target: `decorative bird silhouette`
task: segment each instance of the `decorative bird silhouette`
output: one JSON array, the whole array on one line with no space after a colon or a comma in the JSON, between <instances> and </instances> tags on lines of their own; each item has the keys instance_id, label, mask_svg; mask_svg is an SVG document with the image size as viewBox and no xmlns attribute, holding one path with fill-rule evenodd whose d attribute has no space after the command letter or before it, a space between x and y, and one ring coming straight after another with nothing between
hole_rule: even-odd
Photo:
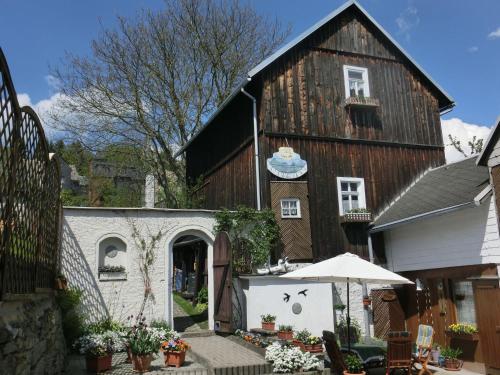
<instances>
[{"instance_id":1,"label":"decorative bird silhouette","mask_svg":"<svg viewBox=\"0 0 500 375\"><path fill-rule=\"evenodd\" d=\"M285 297L282 299L286 302L289 302L290 297L291 297L288 293L284 293Z\"/></svg>"},{"instance_id":2,"label":"decorative bird silhouette","mask_svg":"<svg viewBox=\"0 0 500 375\"><path fill-rule=\"evenodd\" d=\"M307 293L308 289L304 289L304 290L298 292L299 296L301 294L305 296L303 297L307 297L306 291Z\"/></svg>"}]
</instances>

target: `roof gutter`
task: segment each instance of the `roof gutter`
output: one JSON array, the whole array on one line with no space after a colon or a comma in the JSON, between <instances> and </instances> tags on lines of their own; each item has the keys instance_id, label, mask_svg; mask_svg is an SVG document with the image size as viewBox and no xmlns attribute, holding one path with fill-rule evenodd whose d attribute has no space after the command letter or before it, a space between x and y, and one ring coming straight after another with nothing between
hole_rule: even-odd
<instances>
[{"instance_id":1,"label":"roof gutter","mask_svg":"<svg viewBox=\"0 0 500 375\"><path fill-rule=\"evenodd\" d=\"M252 100L253 114L253 130L254 134L255 168L256 192L256 200L257 210L260 211L261 209L261 199L260 194L261 190L260 177L259 152L258 137L257 110L257 102L255 97L250 94L246 91L245 91L244 87L240 87L240 91L250 99ZM252 80L248 77L248 81Z\"/></svg>"}]
</instances>

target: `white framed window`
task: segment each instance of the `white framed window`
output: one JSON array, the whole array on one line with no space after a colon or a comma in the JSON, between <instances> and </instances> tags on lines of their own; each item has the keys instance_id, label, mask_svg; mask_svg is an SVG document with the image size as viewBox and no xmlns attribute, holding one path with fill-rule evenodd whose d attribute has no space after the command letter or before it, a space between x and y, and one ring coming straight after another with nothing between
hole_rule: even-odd
<instances>
[{"instance_id":1,"label":"white framed window","mask_svg":"<svg viewBox=\"0 0 500 375\"><path fill-rule=\"evenodd\" d=\"M366 68L353 66L343 65L344 74L344 78L345 90L346 98L353 97L370 97L369 83L368 74L368 69Z\"/></svg>"},{"instance_id":2,"label":"white framed window","mask_svg":"<svg viewBox=\"0 0 500 375\"><path fill-rule=\"evenodd\" d=\"M301 218L300 204L300 200L295 198L289 198L285 199L281 199L281 217L284 218Z\"/></svg>"},{"instance_id":3,"label":"white framed window","mask_svg":"<svg viewBox=\"0 0 500 375\"><path fill-rule=\"evenodd\" d=\"M342 217L346 212L354 209L361 208L366 208L365 187L364 180L363 178L345 177L337 177L337 187L339 207L339 212Z\"/></svg>"}]
</instances>

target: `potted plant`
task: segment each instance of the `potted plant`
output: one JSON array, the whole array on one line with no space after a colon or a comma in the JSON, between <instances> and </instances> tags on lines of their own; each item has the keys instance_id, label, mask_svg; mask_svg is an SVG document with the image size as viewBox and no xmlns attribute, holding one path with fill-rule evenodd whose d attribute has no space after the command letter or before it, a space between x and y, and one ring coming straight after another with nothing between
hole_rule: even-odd
<instances>
[{"instance_id":1,"label":"potted plant","mask_svg":"<svg viewBox=\"0 0 500 375\"><path fill-rule=\"evenodd\" d=\"M261 319L262 329L265 330L269 331L273 331L275 330L275 326L276 316L269 314L264 314L266 315L261 315Z\"/></svg>"},{"instance_id":2,"label":"potted plant","mask_svg":"<svg viewBox=\"0 0 500 375\"><path fill-rule=\"evenodd\" d=\"M128 344L132 357L133 371L141 373L149 371L153 355L159 351L160 346L160 342L157 335L152 332L143 321L140 321L137 326L134 326L128 338Z\"/></svg>"},{"instance_id":3,"label":"potted plant","mask_svg":"<svg viewBox=\"0 0 500 375\"><path fill-rule=\"evenodd\" d=\"M188 344L182 339L178 338L179 339L168 341L163 341L161 348L164 354L164 358L165 366L174 366L178 368L182 366L185 360L186 351L190 348Z\"/></svg>"},{"instance_id":4,"label":"potted plant","mask_svg":"<svg viewBox=\"0 0 500 375\"><path fill-rule=\"evenodd\" d=\"M446 330L446 334L452 338L464 340L479 341L479 336L477 328L474 324L466 323L458 322L460 323L450 324Z\"/></svg>"},{"instance_id":5,"label":"potted plant","mask_svg":"<svg viewBox=\"0 0 500 375\"><path fill-rule=\"evenodd\" d=\"M431 362L438 363L439 363L439 358L441 355L441 350L440 346L436 343L434 343L431 352Z\"/></svg>"},{"instance_id":6,"label":"potted plant","mask_svg":"<svg viewBox=\"0 0 500 375\"><path fill-rule=\"evenodd\" d=\"M265 359L272 363L273 373L285 373L290 374L299 373L316 372L320 370L322 363L315 355L307 352L302 352L299 348L286 345L282 345L278 342L275 342L266 348Z\"/></svg>"},{"instance_id":7,"label":"potted plant","mask_svg":"<svg viewBox=\"0 0 500 375\"><path fill-rule=\"evenodd\" d=\"M292 340L293 338L293 327L290 325L279 325L278 328L278 338L282 340Z\"/></svg>"},{"instance_id":8,"label":"potted plant","mask_svg":"<svg viewBox=\"0 0 500 375\"><path fill-rule=\"evenodd\" d=\"M320 337L311 335L304 340L304 350L312 353L319 353L323 351L322 341Z\"/></svg>"},{"instance_id":9,"label":"potted plant","mask_svg":"<svg viewBox=\"0 0 500 375\"><path fill-rule=\"evenodd\" d=\"M459 348L457 348L446 347L441 350L441 356L444 357L445 363L445 369L448 370L452 371L456 371L460 370L463 364L463 361L459 360L458 357L462 354L462 350Z\"/></svg>"},{"instance_id":10,"label":"potted plant","mask_svg":"<svg viewBox=\"0 0 500 375\"><path fill-rule=\"evenodd\" d=\"M311 334L307 329L305 329L295 332L293 342L294 345L305 351L305 343Z\"/></svg>"},{"instance_id":11,"label":"potted plant","mask_svg":"<svg viewBox=\"0 0 500 375\"><path fill-rule=\"evenodd\" d=\"M345 362L347 370L343 371L344 375L361 374L365 375L366 374L363 367L363 364L360 358L356 355L347 355L345 358Z\"/></svg>"},{"instance_id":12,"label":"potted plant","mask_svg":"<svg viewBox=\"0 0 500 375\"><path fill-rule=\"evenodd\" d=\"M112 359L113 343L109 337L97 334L91 334L80 337L74 344L73 347L81 354L85 355L86 361L86 367L88 372L99 373L109 370L112 366Z\"/></svg>"}]
</instances>

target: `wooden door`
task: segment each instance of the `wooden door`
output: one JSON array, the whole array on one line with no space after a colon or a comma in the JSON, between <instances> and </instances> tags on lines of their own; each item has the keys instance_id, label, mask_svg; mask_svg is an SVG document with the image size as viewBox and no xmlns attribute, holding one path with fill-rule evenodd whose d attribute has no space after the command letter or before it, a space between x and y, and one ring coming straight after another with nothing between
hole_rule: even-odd
<instances>
[{"instance_id":1,"label":"wooden door","mask_svg":"<svg viewBox=\"0 0 500 375\"><path fill-rule=\"evenodd\" d=\"M385 339L389 331L405 331L405 315L400 303L398 296L394 290L390 289L371 290L372 302L372 306L374 330L375 337Z\"/></svg>"},{"instance_id":2,"label":"wooden door","mask_svg":"<svg viewBox=\"0 0 500 375\"><path fill-rule=\"evenodd\" d=\"M214 316L215 330L221 332L232 332L232 269L231 264L232 256L230 240L226 232L222 232L217 235L214 243L213 258L214 288L215 303L214 304Z\"/></svg>"},{"instance_id":3,"label":"wooden door","mask_svg":"<svg viewBox=\"0 0 500 375\"><path fill-rule=\"evenodd\" d=\"M481 343L483 358L486 368L495 368L497 375L500 370L500 290L498 287L486 285L478 285L475 290L476 301L476 314L477 322Z\"/></svg>"}]
</instances>

